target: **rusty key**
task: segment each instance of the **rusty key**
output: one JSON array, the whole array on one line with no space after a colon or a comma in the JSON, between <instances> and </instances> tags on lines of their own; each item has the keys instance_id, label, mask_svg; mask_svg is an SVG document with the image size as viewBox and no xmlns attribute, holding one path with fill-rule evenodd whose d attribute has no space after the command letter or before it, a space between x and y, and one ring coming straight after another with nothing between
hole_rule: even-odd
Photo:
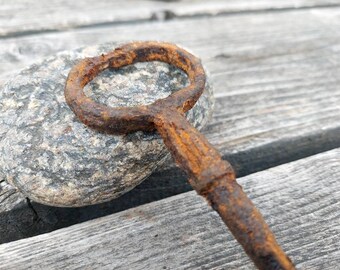
<instances>
[{"instance_id":1,"label":"rusty key","mask_svg":"<svg viewBox=\"0 0 340 270\"><path fill-rule=\"evenodd\" d=\"M81 121L90 127L109 134L124 134L139 131L150 131L157 130L178 166L187 173L190 183L199 195L204 196L213 209L217 211L221 218L255 264L260 269L295 269L294 265L280 247L271 231L260 213L236 181L235 173L230 163L224 160L216 149L186 120L184 113L192 108L204 90L206 81L206 75L199 59L185 50L173 44L157 42L134 42L122 46L107 54L91 58L85 58L72 68L68 76L65 88L65 94L66 102ZM97 103L84 94L83 88L102 71L108 68L116 69L139 62L162 61L185 71L191 84L163 99L159 99L150 105L131 107L111 107Z\"/></svg>"}]
</instances>

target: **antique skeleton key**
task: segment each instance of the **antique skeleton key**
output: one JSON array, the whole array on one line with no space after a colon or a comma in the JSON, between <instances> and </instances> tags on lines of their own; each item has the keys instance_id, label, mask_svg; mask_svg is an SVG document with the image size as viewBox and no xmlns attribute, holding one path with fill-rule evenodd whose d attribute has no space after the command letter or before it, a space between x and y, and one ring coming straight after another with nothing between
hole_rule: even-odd
<instances>
[{"instance_id":1,"label":"antique skeleton key","mask_svg":"<svg viewBox=\"0 0 340 270\"><path fill-rule=\"evenodd\" d=\"M80 120L90 127L109 134L124 134L139 131L151 131L155 130L160 134L178 166L187 173L190 183L199 194L205 197L214 210L216 210L233 235L243 247L245 251L259 269L295 269L293 264L280 247L262 216L237 182L233 168L227 161L223 160L217 150L186 120L184 113L192 108L204 90L206 82L206 76L205 71L200 61L196 56L173 44L157 42L134 42L121 46L108 54L90 58L85 58L73 67L69 74L65 88L65 96L67 103ZM95 102L84 94L83 88L102 71L108 68L119 68L139 62L160 61L177 67L186 73L191 84L163 99L159 99L150 105L131 107L111 107Z\"/></svg>"}]
</instances>

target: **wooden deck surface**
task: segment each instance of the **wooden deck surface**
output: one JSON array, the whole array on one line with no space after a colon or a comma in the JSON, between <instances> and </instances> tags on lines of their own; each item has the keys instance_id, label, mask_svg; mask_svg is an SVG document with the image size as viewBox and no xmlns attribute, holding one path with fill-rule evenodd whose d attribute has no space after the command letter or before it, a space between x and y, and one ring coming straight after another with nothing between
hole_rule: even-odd
<instances>
[{"instance_id":1,"label":"wooden deck surface","mask_svg":"<svg viewBox=\"0 0 340 270\"><path fill-rule=\"evenodd\" d=\"M195 192L191 191L156 202L59 230L54 232L1 245L0 252L1 269L34 269L39 266L40 270L51 267L57 269L229 269L255 269L241 248L233 238L216 213ZM298 269L339 269L340 247L340 228L339 224L340 190L340 148L240 178L239 181L261 211L276 235L278 241L296 264Z\"/></svg>"},{"instance_id":2,"label":"wooden deck surface","mask_svg":"<svg viewBox=\"0 0 340 270\"><path fill-rule=\"evenodd\" d=\"M0 88L9 76L27 65L63 50L111 41L150 40L162 40L182 44L200 55L211 74L215 89L216 105L213 119L203 132L207 137L235 167L241 182L264 214L283 246L302 269L340 269L340 231L339 201L340 151L331 149L340 148L340 1L328 0L268 1L200 1L108 1L100 0L94 5L89 0L73 2L56 0L43 3L32 1L0 1ZM5 179L0 180L0 243L13 242L0 245L0 269L19 269L30 265L33 269L39 264L58 269L93 268L96 264L104 268L139 269L212 269L250 269L252 265L216 217L196 194L192 192L183 174L171 163L161 168L134 190L114 201L100 205L74 209L48 207L31 202L6 183ZM32 238L27 237L47 232L52 232ZM78 224L102 216L107 217ZM147 206L134 207L149 202ZM146 218L141 213L147 212Z\"/></svg>"}]
</instances>

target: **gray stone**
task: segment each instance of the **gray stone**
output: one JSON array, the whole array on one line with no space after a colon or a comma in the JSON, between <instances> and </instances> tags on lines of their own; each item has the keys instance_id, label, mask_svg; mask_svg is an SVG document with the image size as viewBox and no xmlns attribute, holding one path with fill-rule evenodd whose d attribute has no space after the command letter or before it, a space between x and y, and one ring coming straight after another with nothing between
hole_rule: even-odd
<instances>
[{"instance_id":1,"label":"gray stone","mask_svg":"<svg viewBox=\"0 0 340 270\"><path fill-rule=\"evenodd\" d=\"M83 48L73 51L64 52L33 65L22 71L10 80L0 92L0 170L6 179L32 200L50 205L61 206L79 206L98 203L114 199L138 185L159 165L168 159L169 154L158 134L139 132L122 136L116 136L103 134L89 128L80 122L66 104L64 97L64 85L70 68L80 59L105 53L114 49L118 45L112 43L98 46ZM149 104L157 99L162 98L183 87L188 83L186 75L181 71L164 63L156 62L135 64L118 70L107 70L103 72L88 85L85 90L86 94L99 102L112 106L132 106L140 104ZM199 129L209 120L213 105L212 91L207 82L206 90L193 109L186 116L192 124Z\"/></svg>"}]
</instances>

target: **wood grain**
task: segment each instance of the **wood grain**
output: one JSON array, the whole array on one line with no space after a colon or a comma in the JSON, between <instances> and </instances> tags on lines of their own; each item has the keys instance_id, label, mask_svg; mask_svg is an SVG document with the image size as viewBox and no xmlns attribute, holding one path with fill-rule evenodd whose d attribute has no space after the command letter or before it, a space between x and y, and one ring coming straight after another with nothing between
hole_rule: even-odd
<instances>
[{"instance_id":1,"label":"wood grain","mask_svg":"<svg viewBox=\"0 0 340 270\"><path fill-rule=\"evenodd\" d=\"M43 32L49 32L65 30L74 28L93 27L100 27L114 24L135 23L139 23L153 20L160 21L198 16L214 16L224 14L229 14L249 12L261 12L271 10L279 10L305 8L339 6L340 4L337 0L295 0L275 1L269 0L247 1L231 0L227 1L219 0L206 1L200 0L160 0L152 1L144 0L140 1L134 0L129 0L121 1L97 0L95 3L90 0L75 1L57 0L49 0L49 2L29 0L11 0L13 1L0 0L0 38L27 35L34 35Z\"/></svg>"},{"instance_id":2,"label":"wood grain","mask_svg":"<svg viewBox=\"0 0 340 270\"><path fill-rule=\"evenodd\" d=\"M202 56L204 62L212 74L216 92L216 107L213 119L204 133L207 137L235 167L239 176L244 175L340 146L340 128L339 124L340 108L339 72L340 54L339 20L340 9L318 9L277 12L260 14L241 14L233 16L188 19L184 21L154 22L136 25L113 25L106 27L73 30L66 32L43 34L39 35L4 39L0 44L0 69L2 81L7 78L9 72L15 72L26 65L62 50L115 40L119 41L137 39L147 40L158 39L182 44ZM35 204L27 204L26 200L3 182L3 189L12 190L0 196L0 227L2 232L0 241L4 242L41 233L159 199L183 192L190 189L185 176L170 163L155 173L139 187L122 197L107 204L76 209L53 208Z\"/></svg>"},{"instance_id":3,"label":"wood grain","mask_svg":"<svg viewBox=\"0 0 340 270\"><path fill-rule=\"evenodd\" d=\"M253 269L252 265L239 246L226 229L216 213L208 207L205 201L193 192L189 192L122 212L66 228L50 233L6 244L0 246L0 269L65 269L244 269ZM244 188L261 211L275 233L278 241L296 263L297 269L339 269L340 244L340 214L338 210L340 206L340 148L250 175L239 179Z\"/></svg>"}]
</instances>

